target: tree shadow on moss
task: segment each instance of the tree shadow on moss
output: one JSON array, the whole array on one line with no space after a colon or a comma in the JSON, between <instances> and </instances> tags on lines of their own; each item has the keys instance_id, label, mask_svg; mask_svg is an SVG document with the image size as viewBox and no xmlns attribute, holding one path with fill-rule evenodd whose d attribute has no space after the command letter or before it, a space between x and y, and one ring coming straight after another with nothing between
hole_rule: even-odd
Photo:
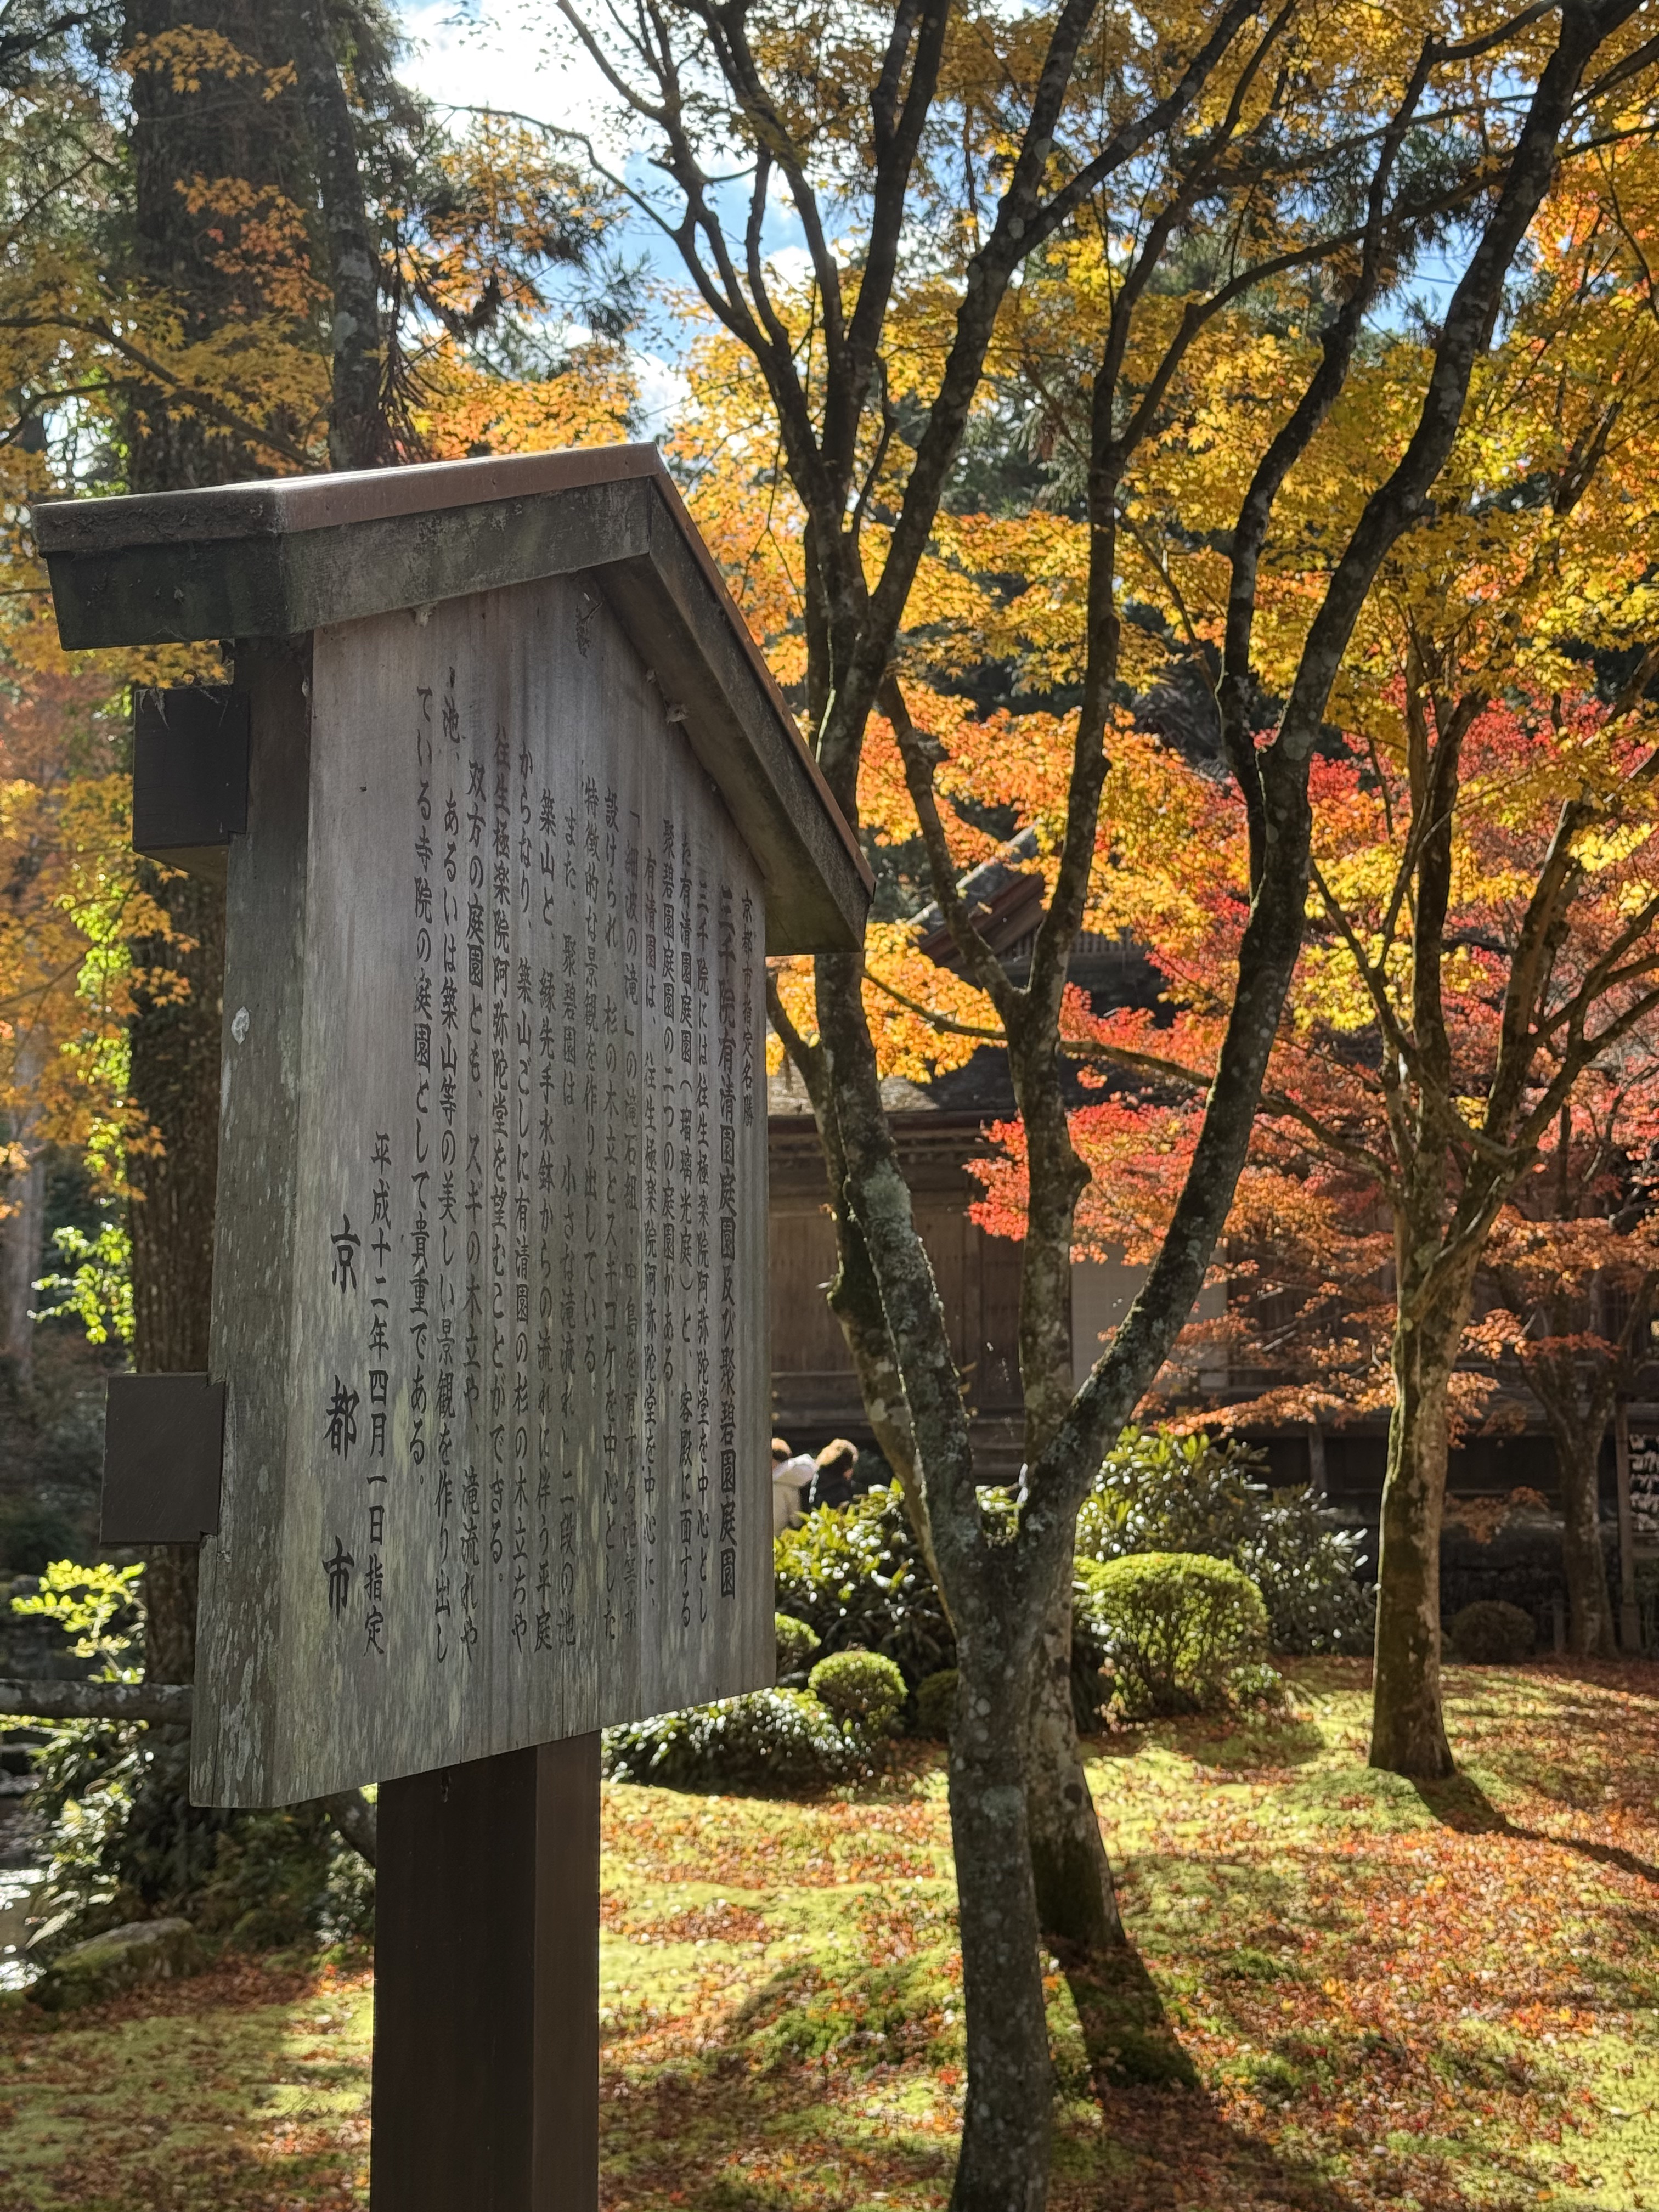
<instances>
[{"instance_id":1,"label":"tree shadow on moss","mask_svg":"<svg viewBox=\"0 0 1659 2212\"><path fill-rule=\"evenodd\" d=\"M1104 1961L1062 1959L1083 2039L1083 2066L1068 2069L1060 2052L1060 2087L1068 2101L1092 2103L1102 2114L1114 2212L1143 2212L1201 2202L1260 2202L1308 2212L1358 2212L1354 2198L1309 2163L1290 2155L1225 2120L1182 2044L1148 1969L1133 1947L1127 1944ZM1092 2139L1062 2132L1056 2161L1055 2208L1097 2200L1103 2154ZM1087 2182L1089 2196L1073 2200L1068 2184Z\"/></svg>"},{"instance_id":2,"label":"tree shadow on moss","mask_svg":"<svg viewBox=\"0 0 1659 2212\"><path fill-rule=\"evenodd\" d=\"M775 2212L818 2202L825 2183L862 2185L865 2194L902 2194L937 2186L954 2162L955 2141L909 2133L902 2120L872 2126L865 2106L928 2078L942 2054L936 2048L938 1956L921 1955L829 1982L811 1961L797 1961L772 1971L688 2049L636 2060L626 2054L626 2033L613 2027L605 2038L601 2100L602 2160L607 2190L686 2204L699 2212ZM757 2171L732 2171L734 2146Z\"/></svg>"},{"instance_id":3,"label":"tree shadow on moss","mask_svg":"<svg viewBox=\"0 0 1659 2212\"><path fill-rule=\"evenodd\" d=\"M1325 1728L1302 1715L1233 1714L1189 1716L1106 1728L1084 1739L1085 1757L1129 1761L1152 1747L1170 1751L1206 1769L1243 1776L1306 1765L1330 1750Z\"/></svg>"},{"instance_id":4,"label":"tree shadow on moss","mask_svg":"<svg viewBox=\"0 0 1659 2212\"><path fill-rule=\"evenodd\" d=\"M362 2111L369 2085L367 2045L319 2033L319 2006L339 2021L360 1999L315 1979L315 1958L255 1960L228 1952L199 1977L150 1984L97 2004L47 2014L21 1999L0 2008L0 2064L10 2088L3 2149L12 2191L0 2177L0 2212L40 2212L72 2206L95 2212L167 2207L170 2212L264 2212L274 2203L335 2209L351 2202L352 2178L364 2162Z\"/></svg>"},{"instance_id":5,"label":"tree shadow on moss","mask_svg":"<svg viewBox=\"0 0 1659 2212\"><path fill-rule=\"evenodd\" d=\"M1157 1989L1138 1951L1127 1942L1102 1960L1070 1951L1061 1953L1061 1966L1074 2003L1082 2038L1089 2081L1098 2087L1107 2084L1175 2085L1191 2089L1198 2086L1198 2075L1173 2028Z\"/></svg>"},{"instance_id":6,"label":"tree shadow on moss","mask_svg":"<svg viewBox=\"0 0 1659 2212\"><path fill-rule=\"evenodd\" d=\"M1391 2160L1374 2159L1364 2197L1356 2195L1309 2160L1273 2145L1224 2119L1212 2095L1201 2089L1127 2087L1109 2089L1099 2098L1104 2145L1060 2136L1049 2212L1097 2212L1105 2203L1115 2212L1190 2212L1193 2207L1260 2208L1261 2212L1358 2212L1376 2203L1378 2195L1403 2196L1407 2184ZM1109 2176L1109 2196L1102 2194L1102 2180Z\"/></svg>"},{"instance_id":7,"label":"tree shadow on moss","mask_svg":"<svg viewBox=\"0 0 1659 2212\"><path fill-rule=\"evenodd\" d=\"M1500 1835L1511 1839L1553 1844L1601 1864L1631 1874L1659 1887L1659 1866L1622 1847L1526 1826L1512 1821L1468 1775L1460 1772L1443 1780L1415 1780L1413 1786L1424 1803L1439 1823L1459 1833Z\"/></svg>"}]
</instances>

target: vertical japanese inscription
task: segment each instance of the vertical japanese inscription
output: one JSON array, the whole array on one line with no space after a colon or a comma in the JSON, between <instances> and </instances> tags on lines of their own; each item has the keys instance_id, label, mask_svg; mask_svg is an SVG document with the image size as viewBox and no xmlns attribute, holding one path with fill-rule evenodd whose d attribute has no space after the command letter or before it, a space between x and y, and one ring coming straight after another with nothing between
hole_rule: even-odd
<instances>
[{"instance_id":1,"label":"vertical japanese inscription","mask_svg":"<svg viewBox=\"0 0 1659 2212\"><path fill-rule=\"evenodd\" d=\"M440 745L434 781L443 794L440 824L437 933L440 948L436 1024L439 1118L434 1332L434 1480L431 1502L433 1554L432 1603L434 1649L441 1665L449 1658L453 1632L456 1390L464 1310L465 1254L461 1167L461 1015L464 872L460 810L463 770L459 708L452 666L442 697Z\"/></svg>"},{"instance_id":2,"label":"vertical japanese inscription","mask_svg":"<svg viewBox=\"0 0 1659 2212\"><path fill-rule=\"evenodd\" d=\"M343 1686L396 1701L411 1668L453 1685L456 1722L510 1711L519 1741L598 1723L610 1714L740 1686L751 1496L765 1462L766 1352L750 1257L763 1243L763 1117L757 1113L762 934L757 879L717 797L640 672L553 697L464 609L437 609L404 670L395 742L340 775L332 867L374 885L396 908L388 955L348 920L319 927L319 941L337 946L329 1099L317 1108L328 1164L327 1289L307 1394L322 1550L309 1554ZM628 683L626 727L607 723ZM459 1735L467 1756L500 1736Z\"/></svg>"},{"instance_id":3,"label":"vertical japanese inscription","mask_svg":"<svg viewBox=\"0 0 1659 2212\"><path fill-rule=\"evenodd\" d=\"M738 1397L736 1276L738 1214L736 1140L736 933L733 886L724 879L718 885L718 1182L719 1384L720 1595L726 1601L736 1596L738 1547Z\"/></svg>"},{"instance_id":4,"label":"vertical japanese inscription","mask_svg":"<svg viewBox=\"0 0 1659 2212\"><path fill-rule=\"evenodd\" d=\"M407 1435L403 1451L411 1498L424 1482L428 1453L428 1374L431 1352L431 1214L433 1179L433 964L434 908L432 876L435 855L433 836L434 732L430 688L419 690L420 716L416 727L416 830L414 853L411 1133L409 1163L406 1334L407 1376ZM383 1451L390 1406L388 1374L370 1374L371 1440ZM382 1571L377 1547L371 1558L377 1613Z\"/></svg>"}]
</instances>

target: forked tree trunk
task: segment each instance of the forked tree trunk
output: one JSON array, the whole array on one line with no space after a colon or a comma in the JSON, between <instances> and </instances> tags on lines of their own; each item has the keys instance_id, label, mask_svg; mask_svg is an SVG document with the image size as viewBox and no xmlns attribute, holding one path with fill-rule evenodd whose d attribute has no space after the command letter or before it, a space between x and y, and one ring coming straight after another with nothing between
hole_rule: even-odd
<instances>
[{"instance_id":1,"label":"forked tree trunk","mask_svg":"<svg viewBox=\"0 0 1659 2212\"><path fill-rule=\"evenodd\" d=\"M1042 1610L1035 1666L1026 1775L1028 1831L1038 1914L1043 1934L1073 1954L1102 1957L1121 1946L1122 1932L1110 1868L1084 1767L1072 1698L1072 1545L1068 1540L1065 1563ZM1032 1040L1021 1020L1010 1035L1010 1058L1030 1146L1030 1194L1022 1256L1019 1345L1025 1461L1034 1465L1069 1414L1074 1395L1071 1285L1075 1208L1089 1177L1072 1143L1067 1114L1042 1031Z\"/></svg>"},{"instance_id":2,"label":"forked tree trunk","mask_svg":"<svg viewBox=\"0 0 1659 2212\"><path fill-rule=\"evenodd\" d=\"M1039 2212L1046 2198L1053 2084L1026 1808L1027 1754L1039 1624L1011 1578L1018 1564L1016 1547L986 1547L975 1498L967 1421L939 1297L880 1098L872 1041L862 1014L860 959L841 953L817 956L817 995L825 1060L833 1085L834 1158L847 1169L837 1206L846 1204L878 1275L888 1340L904 1346L917 1479L926 1491L937 1552L954 1587L958 1680L948 1771L966 2005L969 2094L952 2198L956 2212Z\"/></svg>"},{"instance_id":3,"label":"forked tree trunk","mask_svg":"<svg viewBox=\"0 0 1659 2212\"><path fill-rule=\"evenodd\" d=\"M1026 1767L1030 1844L1037 1909L1044 1936L1074 1951L1098 1954L1117 1948L1124 1941L1110 1867L1085 1771L1071 1695L1072 1607L1069 1581L1057 1593L1044 1628L1034 1680ZM825 1153L839 1265L828 1297L852 1356L867 1419L902 1490L914 1533L942 1602L945 1602L926 1507L917 1482L914 1434L879 1289L866 1246L846 1200L844 1162L819 1065L803 1054Z\"/></svg>"},{"instance_id":4,"label":"forked tree trunk","mask_svg":"<svg viewBox=\"0 0 1659 2212\"><path fill-rule=\"evenodd\" d=\"M1449 1445L1449 1396L1451 1376L1468 1309L1469 1285L1447 1282L1420 1300L1402 1283L1393 1352L1395 1393L1382 1514L1370 1765L1413 1778L1441 1778L1455 1771L1441 1708L1440 1544Z\"/></svg>"}]
</instances>

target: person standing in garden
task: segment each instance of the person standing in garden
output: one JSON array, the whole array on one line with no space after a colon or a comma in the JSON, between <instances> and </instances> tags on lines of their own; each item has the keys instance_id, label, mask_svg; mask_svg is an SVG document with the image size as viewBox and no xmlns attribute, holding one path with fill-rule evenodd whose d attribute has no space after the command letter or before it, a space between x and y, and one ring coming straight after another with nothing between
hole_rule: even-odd
<instances>
[{"instance_id":1,"label":"person standing in garden","mask_svg":"<svg viewBox=\"0 0 1659 2212\"><path fill-rule=\"evenodd\" d=\"M774 1537L799 1522L807 1486L812 1480L816 1471L814 1461L806 1454L793 1455L787 1441L775 1436L771 1447Z\"/></svg>"},{"instance_id":2,"label":"person standing in garden","mask_svg":"<svg viewBox=\"0 0 1659 2212\"><path fill-rule=\"evenodd\" d=\"M817 1455L807 1504L810 1510L823 1506L842 1507L850 1503L854 1494L853 1478L859 1457L858 1447L847 1438L836 1438Z\"/></svg>"}]
</instances>

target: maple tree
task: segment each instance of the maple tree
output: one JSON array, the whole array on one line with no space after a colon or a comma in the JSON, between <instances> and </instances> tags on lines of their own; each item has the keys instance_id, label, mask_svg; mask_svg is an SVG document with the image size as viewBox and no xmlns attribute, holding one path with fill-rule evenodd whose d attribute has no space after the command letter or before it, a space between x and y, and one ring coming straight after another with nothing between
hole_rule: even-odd
<instances>
[{"instance_id":1,"label":"maple tree","mask_svg":"<svg viewBox=\"0 0 1659 2212\"><path fill-rule=\"evenodd\" d=\"M1632 1352L1633 1335L1582 1407L1583 1332L1559 1325L1559 1310L1605 1265L1644 1297L1646 1230L1586 1218L1625 1149L1596 1101L1639 1107L1656 1018L1654 762L1648 622L1656 358L1640 302L1650 283L1640 240L1652 158L1645 146L1601 156L1601 174L1565 183L1537 239L1532 291L1478 386L1434 518L1385 568L1333 697L1347 733L1314 768L1313 921L1264 1091L1255 1165L1240 1183L1231 1232L1239 1295L1224 1331L1292 1376L1228 1413L1230 1420L1391 1407L1380 1577L1375 1763L1409 1772L1443 1773L1450 1759L1439 1719L1437 1557L1449 1437L1492 1388L1460 1354L1512 1341L1564 1446L1571 1565L1581 1638L1606 1636L1589 1427ZM1156 949L1180 1018L1162 1035L1141 1015L1073 1018L1078 1047L1176 1088L1171 1101L1115 1098L1076 1116L1075 1139L1095 1170L1092 1234L1134 1251L1170 1218L1172 1175L1196 1142L1191 1096L1209 1080L1249 890L1243 807L1164 753L1181 842L1157 854L1139 922ZM1470 1335L1476 1281L1489 1254L1533 1312L1553 1245L1561 1262L1556 1323L1524 1338L1490 1317ZM1572 1200L1547 1237L1536 1216L1551 1164ZM1213 607L1199 561L1183 564L1178 589L1200 623ZM1350 393L1375 419L1389 409L1393 362ZM1010 1187L989 1191L990 1215L1021 1200L1018 1142ZM1581 1103L1594 1139L1575 1170L1572 1119ZM1589 661L1593 650L1624 661L1597 694ZM1118 876L1146 870L1144 840Z\"/></svg>"},{"instance_id":2,"label":"maple tree","mask_svg":"<svg viewBox=\"0 0 1659 2212\"><path fill-rule=\"evenodd\" d=\"M744 493L709 495L708 477L747 489L753 521L726 534L741 578L793 596L792 657L821 768L848 817L897 800L986 1029L1006 1042L1030 1161L1019 1328L1027 1450L1018 1534L994 1543L981 1521L967 1410L881 1103L871 995L926 1019L933 994L878 975L862 955L820 955L807 989L780 981L772 1018L812 1097L841 1255L832 1300L953 1620L962 1665L951 1785L969 2015L969 2084L956 2203L1036 2204L1046 2189L1048 2061L1035 1941L1038 1926L1107 1948L1115 1923L1063 1697L1073 1520L1103 1448L1151 1382L1187 1316L1230 1205L1304 923L1311 773L1332 690L1377 576L1443 470L1518 252L1553 178L1559 147L1648 64L1627 13L1525 14L1443 45L1437 24L1358 22L1203 8L1149 25L1082 1L1040 17L897 8L835 26L763 9L690 4L590 16L571 0L562 9L651 154L655 185L611 176L674 244L719 338L727 404L709 435L697 512L729 520ZM1224 757L1243 793L1250 870L1215 1084L1146 1288L1080 1393L1073 1393L1067 1320L1074 1207L1085 1182L1057 1073L1069 958L1097 884L1102 793L1138 662L1133 599L1170 563L1139 508L1179 455L1202 450L1217 382L1277 344L1274 371L1230 410L1234 440L1165 510L1170 541L1205 546L1224 576L1218 696ZM1049 894L1027 970L1005 972L961 896L956 756L975 750L994 782L1012 730L971 730L947 680L951 639L1000 595L984 558L998 532L948 510L965 442L1016 382L1040 397L1039 433L1075 457L1060 560L1031 594L1066 622L1079 699L1023 796L1038 829ZM1316 555L1298 476L1334 467L1322 444L1371 309L1455 215L1469 247L1433 344L1399 377L1389 434L1341 458L1344 496L1321 501ZM768 261L764 234L775 193L799 221L811 274L792 282ZM1273 598L1281 495L1291 483L1299 595ZM1478 149L1449 125L1468 100L1498 129ZM901 930L871 949L902 957Z\"/></svg>"}]
</instances>

